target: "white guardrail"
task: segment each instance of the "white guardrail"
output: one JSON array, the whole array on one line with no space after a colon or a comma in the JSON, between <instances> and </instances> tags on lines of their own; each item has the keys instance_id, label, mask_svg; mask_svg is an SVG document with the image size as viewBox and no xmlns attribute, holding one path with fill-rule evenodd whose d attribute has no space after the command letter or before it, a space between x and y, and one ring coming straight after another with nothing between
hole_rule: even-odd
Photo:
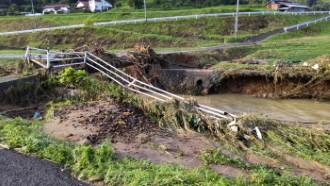
<instances>
[{"instance_id":1,"label":"white guardrail","mask_svg":"<svg viewBox=\"0 0 330 186\"><path fill-rule=\"evenodd\" d=\"M184 100L184 98L171 93L148 84L133 77L127 74L123 71L117 68L105 61L89 52L70 52L66 53L31 47L28 46L25 55L25 62L30 62L31 58L39 61L38 64L43 66L44 68L49 69L52 62L61 61L68 61L68 63L59 65L57 64L51 66L54 68L77 65L86 65L100 72L118 84L130 90L153 98L163 102L169 99L173 99L174 98ZM236 123L237 116L218 109L214 108L204 105L199 104L195 106L196 109L211 115L216 118L226 118L233 119ZM80 62L72 61L72 60L77 60ZM72 56L74 57L67 57Z\"/></svg>"},{"instance_id":2,"label":"white guardrail","mask_svg":"<svg viewBox=\"0 0 330 186\"><path fill-rule=\"evenodd\" d=\"M235 12L231 13L223 13L203 14L196 15L176 16L171 17L151 18L147 19L148 22L149 21L156 21L167 20L176 19L176 20L184 18L197 18L195 19L202 17L223 16L235 16L236 14ZM330 11L320 11L300 12L283 12L269 11L265 11L263 12L240 12L237 14L241 15L254 15L263 14L261 15L268 14L275 14L273 15L280 14L303 15L316 14L330 14ZM72 25L55 27L43 28L27 30L14 31L10 32L6 32L0 33L0 35L4 36L5 35L15 34L26 33L33 33L39 31L47 31L55 29L62 29L78 27L83 27L87 25L83 24L79 24L77 25ZM113 21L105 22L93 23L94 26L111 24L132 23L142 22L147 21L144 19L135 19L137 20L133 20ZM294 26L297 28L297 24L293 26L290 26L293 28L285 27L287 28L285 31L292 29L294 29ZM301 23L305 25L306 27L306 23ZM299 24L298 28L301 27Z\"/></svg>"},{"instance_id":3,"label":"white guardrail","mask_svg":"<svg viewBox=\"0 0 330 186\"><path fill-rule=\"evenodd\" d=\"M63 29L70 28L79 27L83 27L86 25L84 24L77 24L79 25L74 25L62 26L56 27L42 28L27 30L14 31L10 32L6 32L0 33L0 35L8 35L13 34L28 33L32 33L40 31L47 31L55 29Z\"/></svg>"},{"instance_id":4,"label":"white guardrail","mask_svg":"<svg viewBox=\"0 0 330 186\"><path fill-rule=\"evenodd\" d=\"M314 20L299 24L294 25L287 27L283 28L286 33L288 30L298 29L303 27L308 26L311 24L316 23L322 21L328 21L326 20L330 19L330 16L326 16L328 17L325 17Z\"/></svg>"}]
</instances>

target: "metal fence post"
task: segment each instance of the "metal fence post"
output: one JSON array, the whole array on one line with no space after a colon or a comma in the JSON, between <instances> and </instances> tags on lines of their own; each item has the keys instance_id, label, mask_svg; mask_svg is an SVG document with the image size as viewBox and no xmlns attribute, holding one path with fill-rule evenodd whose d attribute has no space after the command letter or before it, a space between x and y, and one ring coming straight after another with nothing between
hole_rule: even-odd
<instances>
[{"instance_id":1,"label":"metal fence post","mask_svg":"<svg viewBox=\"0 0 330 186\"><path fill-rule=\"evenodd\" d=\"M51 68L50 67L50 63L49 52L49 47L47 47L47 69Z\"/></svg>"},{"instance_id":2,"label":"metal fence post","mask_svg":"<svg viewBox=\"0 0 330 186\"><path fill-rule=\"evenodd\" d=\"M85 52L84 57L84 64L86 64L87 60L87 52Z\"/></svg>"},{"instance_id":3,"label":"metal fence post","mask_svg":"<svg viewBox=\"0 0 330 186\"><path fill-rule=\"evenodd\" d=\"M29 55L29 46L27 46L26 52L25 55L25 59L24 57L25 61L23 62L25 62L29 61L27 59Z\"/></svg>"}]
</instances>

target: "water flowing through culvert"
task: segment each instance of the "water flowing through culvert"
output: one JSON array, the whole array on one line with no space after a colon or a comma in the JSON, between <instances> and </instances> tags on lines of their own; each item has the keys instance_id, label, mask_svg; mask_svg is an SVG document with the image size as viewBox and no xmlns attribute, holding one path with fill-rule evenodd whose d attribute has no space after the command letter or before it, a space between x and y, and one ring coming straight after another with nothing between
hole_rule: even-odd
<instances>
[{"instance_id":1,"label":"water flowing through culvert","mask_svg":"<svg viewBox=\"0 0 330 186\"><path fill-rule=\"evenodd\" d=\"M255 98L250 95L242 94L218 94L216 95L200 96L196 96L180 95L186 98L190 98L191 97L197 99L198 103L210 106L231 113L235 114L244 113L251 113L264 114L273 119L289 121L316 122L323 121L330 122L330 103L320 102L316 102L312 100L304 99L297 99L275 100L269 99Z\"/></svg>"}]
</instances>

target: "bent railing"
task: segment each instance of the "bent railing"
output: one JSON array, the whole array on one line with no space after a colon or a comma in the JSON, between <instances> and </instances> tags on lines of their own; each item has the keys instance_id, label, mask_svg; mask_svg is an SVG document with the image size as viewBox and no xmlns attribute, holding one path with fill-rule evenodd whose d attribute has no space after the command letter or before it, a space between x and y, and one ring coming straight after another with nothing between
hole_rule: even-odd
<instances>
[{"instance_id":1,"label":"bent railing","mask_svg":"<svg viewBox=\"0 0 330 186\"><path fill-rule=\"evenodd\" d=\"M28 46L24 57L26 63L34 62L38 64L44 68L49 69L50 67L55 68L71 66L78 65L86 65L94 69L103 74L109 78L113 81L127 89L147 96L163 102L167 100L175 98L176 99L184 100L184 98L148 84L135 78L131 76L107 62L89 52L58 52L45 49L36 48ZM214 108L204 105L199 104L194 107L198 110L211 115L216 118L227 118L236 120L237 116L218 109ZM61 64L57 64L58 61L68 61L68 63Z\"/></svg>"}]
</instances>

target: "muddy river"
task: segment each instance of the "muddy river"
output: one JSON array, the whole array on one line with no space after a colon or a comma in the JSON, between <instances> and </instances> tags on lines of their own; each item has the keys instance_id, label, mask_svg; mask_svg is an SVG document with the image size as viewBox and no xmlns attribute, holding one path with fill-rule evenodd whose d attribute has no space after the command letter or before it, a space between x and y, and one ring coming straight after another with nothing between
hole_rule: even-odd
<instances>
[{"instance_id":1,"label":"muddy river","mask_svg":"<svg viewBox=\"0 0 330 186\"><path fill-rule=\"evenodd\" d=\"M269 99L255 98L250 95L240 94L217 94L219 95L199 96L195 96L199 103L223 110L234 114L247 112L248 113L259 113L266 114L269 118L274 119L290 121L305 121L312 122L323 121L330 122L330 103L318 102L312 100L302 99L276 100ZM191 96L184 95L185 98L189 98Z\"/></svg>"}]
</instances>

